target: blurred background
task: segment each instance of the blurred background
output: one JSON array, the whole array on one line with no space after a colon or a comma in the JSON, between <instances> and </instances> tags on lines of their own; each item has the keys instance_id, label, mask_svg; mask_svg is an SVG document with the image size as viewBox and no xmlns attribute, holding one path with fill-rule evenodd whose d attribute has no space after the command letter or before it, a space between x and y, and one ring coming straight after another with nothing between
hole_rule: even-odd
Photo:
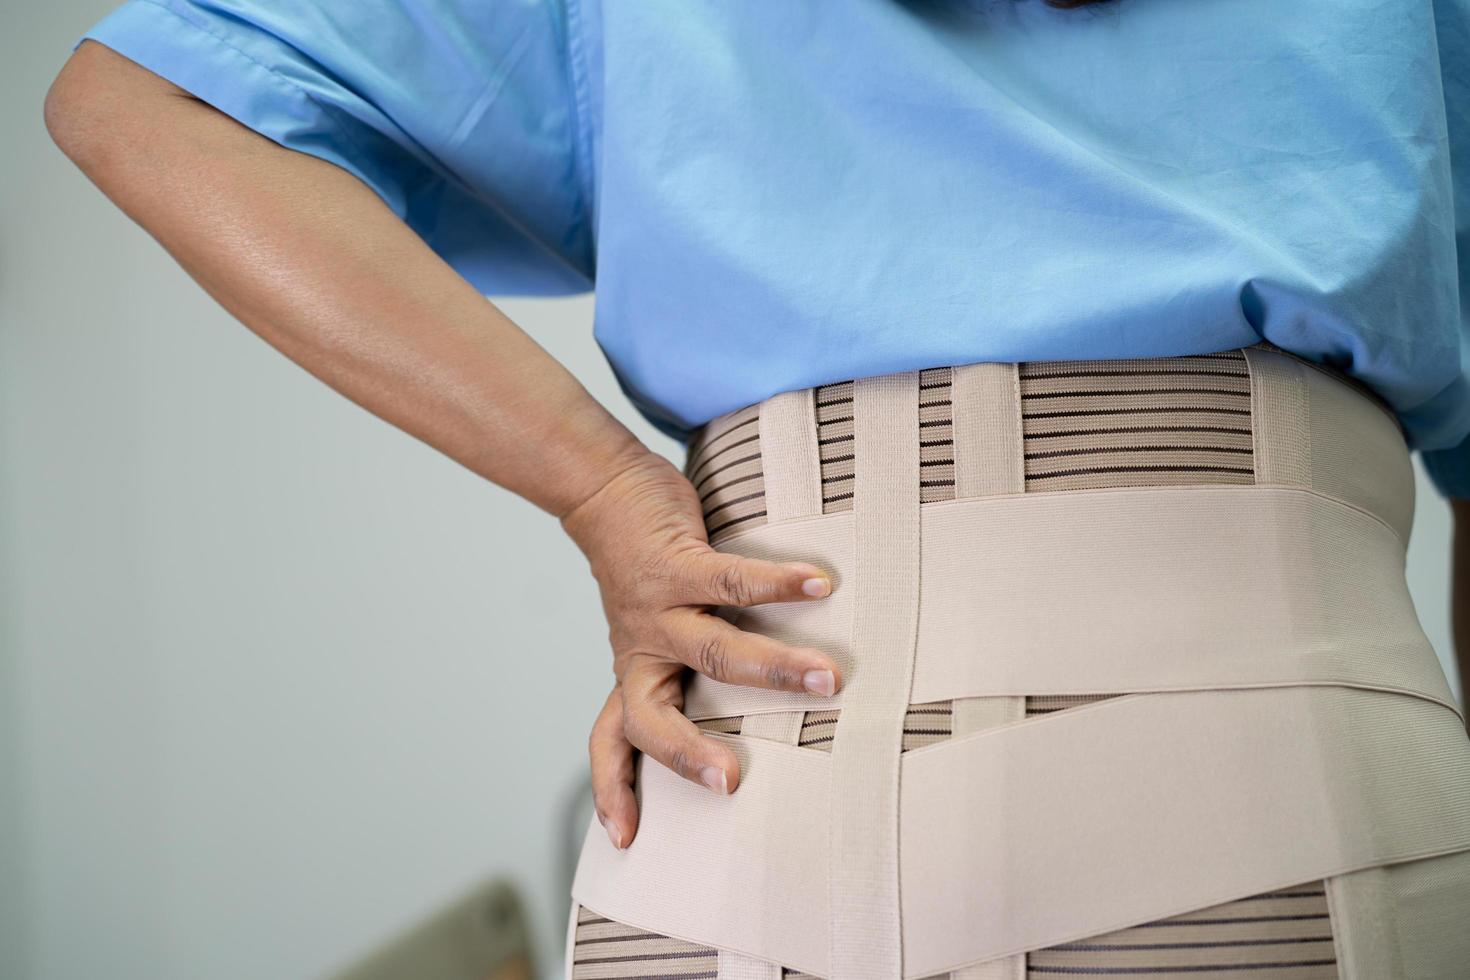
<instances>
[{"instance_id":1,"label":"blurred background","mask_svg":"<svg viewBox=\"0 0 1470 980\"><path fill-rule=\"evenodd\" d=\"M143 980L409 976L393 951L440 941L530 943L536 976L560 976L570 868L591 812L585 794L587 732L612 680L604 619L585 561L552 518L353 406L275 352L224 312L54 148L42 127L42 96L79 35L115 5L107 0L12 5L0 49L0 409L0 978ZM591 335L592 299L496 301L653 448L679 461L682 449L642 421L623 398ZM1420 617L1451 677L1448 600L1449 514L1422 472L1408 574Z\"/></svg>"}]
</instances>

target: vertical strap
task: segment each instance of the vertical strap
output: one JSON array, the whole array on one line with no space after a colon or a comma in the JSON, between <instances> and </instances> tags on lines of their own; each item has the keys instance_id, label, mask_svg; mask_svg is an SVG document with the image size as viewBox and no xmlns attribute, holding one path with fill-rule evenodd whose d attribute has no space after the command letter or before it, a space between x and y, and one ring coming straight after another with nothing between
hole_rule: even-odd
<instances>
[{"instance_id":1,"label":"vertical strap","mask_svg":"<svg viewBox=\"0 0 1470 980\"><path fill-rule=\"evenodd\" d=\"M760 738L792 745L799 743L804 711L789 711L748 715L741 719L740 736ZM718 951L716 980L782 980L782 968L780 964L745 954L722 949Z\"/></svg>"},{"instance_id":2,"label":"vertical strap","mask_svg":"<svg viewBox=\"0 0 1470 980\"><path fill-rule=\"evenodd\" d=\"M957 499L1024 492L1024 464L1022 448L1019 365L1013 363L985 362L957 366L952 369L952 399L956 492Z\"/></svg>"},{"instance_id":3,"label":"vertical strap","mask_svg":"<svg viewBox=\"0 0 1470 980\"><path fill-rule=\"evenodd\" d=\"M778 964L723 949L718 950L716 980L782 980L782 967ZM672 977L678 974L668 974Z\"/></svg>"},{"instance_id":4,"label":"vertical strap","mask_svg":"<svg viewBox=\"0 0 1470 980\"><path fill-rule=\"evenodd\" d=\"M948 975L949 980L1026 980L1026 954L1017 954L963 967L951 971Z\"/></svg>"},{"instance_id":5,"label":"vertical strap","mask_svg":"<svg viewBox=\"0 0 1470 980\"><path fill-rule=\"evenodd\" d=\"M955 699L952 704L952 732L955 737L1025 719L1025 696L1002 696ZM1026 980L1027 956L1023 953L958 968L950 972L948 980Z\"/></svg>"},{"instance_id":6,"label":"vertical strap","mask_svg":"<svg viewBox=\"0 0 1470 980\"><path fill-rule=\"evenodd\" d=\"M854 503L854 573L848 587L853 593L851 659L832 747L829 856L830 958L832 980L892 980L903 975L898 859L899 769L903 725L910 694L917 627L920 529L918 371L857 379L854 385L855 462Z\"/></svg>"},{"instance_id":7,"label":"vertical strap","mask_svg":"<svg viewBox=\"0 0 1470 980\"><path fill-rule=\"evenodd\" d=\"M954 399L957 496L962 497L1001 493L1019 493L1025 491L1024 448L1018 364L975 364L956 369ZM1025 719L1025 696L957 698L952 703L952 733L955 737ZM950 980L1026 980L1026 954L1019 954L959 968L950 972ZM968 420L962 432L960 419L963 411ZM961 459L969 464L962 470Z\"/></svg>"},{"instance_id":8,"label":"vertical strap","mask_svg":"<svg viewBox=\"0 0 1470 980\"><path fill-rule=\"evenodd\" d=\"M766 739L792 745L798 745L804 715L804 711L797 710L750 714L743 716L739 735Z\"/></svg>"},{"instance_id":9,"label":"vertical strap","mask_svg":"<svg viewBox=\"0 0 1470 980\"><path fill-rule=\"evenodd\" d=\"M952 713L953 738L1016 721L1023 720L1025 716L1025 696L997 696L954 699Z\"/></svg>"},{"instance_id":10,"label":"vertical strap","mask_svg":"<svg viewBox=\"0 0 1470 980\"><path fill-rule=\"evenodd\" d=\"M1024 493L1024 440L1020 399L1019 364L995 366L1009 368L1006 376L999 377L992 371L989 378L976 373L973 383L982 387L981 403L989 407L983 421L962 443L957 421L956 441L957 481L959 459L968 456L979 461L981 471L992 460L1005 462L999 473L991 471L989 483L977 482L975 493L956 493L960 496L978 496L987 493ZM1025 719L1025 696L954 699L952 703L952 733L955 737ZM950 972L950 980L1026 980L1027 958L1024 953L959 968ZM971 368L984 368L988 365L972 365ZM960 406L956 403L957 420Z\"/></svg>"},{"instance_id":11,"label":"vertical strap","mask_svg":"<svg viewBox=\"0 0 1470 980\"><path fill-rule=\"evenodd\" d=\"M1311 457L1308 437L1310 422L1306 368L1291 357L1255 346L1243 349L1251 378L1251 422L1256 483L1300 487L1311 487Z\"/></svg>"},{"instance_id":12,"label":"vertical strap","mask_svg":"<svg viewBox=\"0 0 1470 980\"><path fill-rule=\"evenodd\" d=\"M1326 878L1324 882L1339 976L1344 980L1363 980L1404 976L1403 950L1393 914L1395 897L1389 877L1390 867L1379 866Z\"/></svg>"},{"instance_id":13,"label":"vertical strap","mask_svg":"<svg viewBox=\"0 0 1470 980\"><path fill-rule=\"evenodd\" d=\"M777 393L760 404L758 425L765 498L766 518L768 523L822 513L821 465L818 450L814 388Z\"/></svg>"},{"instance_id":14,"label":"vertical strap","mask_svg":"<svg viewBox=\"0 0 1470 980\"><path fill-rule=\"evenodd\" d=\"M758 426L767 523L822 514L821 475L813 388L778 393L760 403ZM741 722L740 735L797 745L804 713L799 710L745 715ZM736 951L718 950L716 980L782 980L781 965Z\"/></svg>"}]
</instances>

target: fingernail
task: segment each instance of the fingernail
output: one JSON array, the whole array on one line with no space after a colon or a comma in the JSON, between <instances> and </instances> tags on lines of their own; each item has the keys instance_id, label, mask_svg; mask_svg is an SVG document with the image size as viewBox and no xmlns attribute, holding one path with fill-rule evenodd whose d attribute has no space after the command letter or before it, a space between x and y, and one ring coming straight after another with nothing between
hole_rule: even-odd
<instances>
[{"instance_id":1,"label":"fingernail","mask_svg":"<svg viewBox=\"0 0 1470 980\"><path fill-rule=\"evenodd\" d=\"M806 595L814 597L824 597L830 594L831 588L829 579L815 577L804 580L802 584L802 590Z\"/></svg>"},{"instance_id":2,"label":"fingernail","mask_svg":"<svg viewBox=\"0 0 1470 980\"><path fill-rule=\"evenodd\" d=\"M614 822L605 824L610 840L615 848L621 850L622 848L622 835Z\"/></svg>"},{"instance_id":3,"label":"fingernail","mask_svg":"<svg viewBox=\"0 0 1470 980\"><path fill-rule=\"evenodd\" d=\"M803 676L803 686L811 693L822 696L830 696L834 693L835 685L835 680L833 672L829 670L809 670Z\"/></svg>"},{"instance_id":4,"label":"fingernail","mask_svg":"<svg viewBox=\"0 0 1470 980\"><path fill-rule=\"evenodd\" d=\"M713 766L706 766L701 771L701 780L708 788L723 795L728 795L726 774L723 769Z\"/></svg>"}]
</instances>

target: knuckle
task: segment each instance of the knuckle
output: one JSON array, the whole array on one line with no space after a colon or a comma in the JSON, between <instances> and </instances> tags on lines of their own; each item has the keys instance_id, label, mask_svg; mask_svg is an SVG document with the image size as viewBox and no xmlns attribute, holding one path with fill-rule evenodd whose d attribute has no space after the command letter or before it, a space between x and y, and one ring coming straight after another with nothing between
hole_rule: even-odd
<instances>
[{"instance_id":1,"label":"knuckle","mask_svg":"<svg viewBox=\"0 0 1470 980\"><path fill-rule=\"evenodd\" d=\"M610 639L609 645L612 655L612 668L615 680L620 681L627 668L638 656L641 646L638 640L620 632L616 639Z\"/></svg>"},{"instance_id":2,"label":"knuckle","mask_svg":"<svg viewBox=\"0 0 1470 980\"><path fill-rule=\"evenodd\" d=\"M723 566L714 573L711 592L727 604L741 606L750 604L754 597L754 591L738 564L732 563Z\"/></svg>"},{"instance_id":3,"label":"knuckle","mask_svg":"<svg viewBox=\"0 0 1470 980\"><path fill-rule=\"evenodd\" d=\"M692 760L688 752L682 748L673 748L668 754L666 763L671 770L684 777L690 777L692 770Z\"/></svg>"},{"instance_id":4,"label":"knuckle","mask_svg":"<svg viewBox=\"0 0 1470 980\"><path fill-rule=\"evenodd\" d=\"M801 686L801 678L797 669L779 659L772 659L763 665L762 672L763 678L772 688L785 689Z\"/></svg>"},{"instance_id":5,"label":"knuckle","mask_svg":"<svg viewBox=\"0 0 1470 980\"><path fill-rule=\"evenodd\" d=\"M635 748L647 752L649 742L648 729L645 723L645 712L640 704L627 703L624 709L623 731L625 739Z\"/></svg>"},{"instance_id":6,"label":"knuckle","mask_svg":"<svg viewBox=\"0 0 1470 980\"><path fill-rule=\"evenodd\" d=\"M654 700L658 683L669 659L643 650L629 652L626 659L622 685L624 692L625 718L635 709L645 709Z\"/></svg>"},{"instance_id":7,"label":"knuckle","mask_svg":"<svg viewBox=\"0 0 1470 980\"><path fill-rule=\"evenodd\" d=\"M667 662L672 658L662 656L655 658L646 653L638 653L629 657L622 666L622 683L630 690L624 700L640 702L636 707L642 707L644 702L656 700L658 676L655 669L658 663ZM635 705L629 705L630 710Z\"/></svg>"},{"instance_id":8,"label":"knuckle","mask_svg":"<svg viewBox=\"0 0 1470 980\"><path fill-rule=\"evenodd\" d=\"M729 659L729 650L724 638L717 633L711 632L699 640L693 655L693 666L702 673L716 680L723 680L728 677Z\"/></svg>"}]
</instances>

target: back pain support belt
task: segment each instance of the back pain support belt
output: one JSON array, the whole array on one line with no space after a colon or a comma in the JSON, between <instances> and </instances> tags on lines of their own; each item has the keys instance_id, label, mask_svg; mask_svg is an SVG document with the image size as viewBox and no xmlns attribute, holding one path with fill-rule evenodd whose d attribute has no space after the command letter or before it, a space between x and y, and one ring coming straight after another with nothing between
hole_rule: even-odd
<instances>
[{"instance_id":1,"label":"back pain support belt","mask_svg":"<svg viewBox=\"0 0 1470 980\"><path fill-rule=\"evenodd\" d=\"M1266 344L1210 355L1121 361L986 363L896 374L786 393L709 423L692 446L687 474L703 494L712 543L721 550L773 560L812 561L830 570L836 588L827 600L719 610L740 628L828 651L842 666L844 689L830 699L689 679L685 713L698 722L739 717L738 733L710 733L731 745L742 763L738 790L721 798L644 758L638 767L641 820L633 845L619 853L593 819L573 884L574 910L620 923L718 950L718 977L926 978L947 973L956 980L1027 977L1027 954L1304 882L1326 882L1334 929L1328 976L1381 980L1470 977L1470 744L1444 674L1416 618L1403 573L1415 491L1409 453L1394 415L1352 380ZM949 701L954 735L904 752L910 705ZM836 711L827 753L797 743L805 717ZM1086 695L1066 710L1034 714L1017 708L1029 698Z\"/></svg>"}]
</instances>

